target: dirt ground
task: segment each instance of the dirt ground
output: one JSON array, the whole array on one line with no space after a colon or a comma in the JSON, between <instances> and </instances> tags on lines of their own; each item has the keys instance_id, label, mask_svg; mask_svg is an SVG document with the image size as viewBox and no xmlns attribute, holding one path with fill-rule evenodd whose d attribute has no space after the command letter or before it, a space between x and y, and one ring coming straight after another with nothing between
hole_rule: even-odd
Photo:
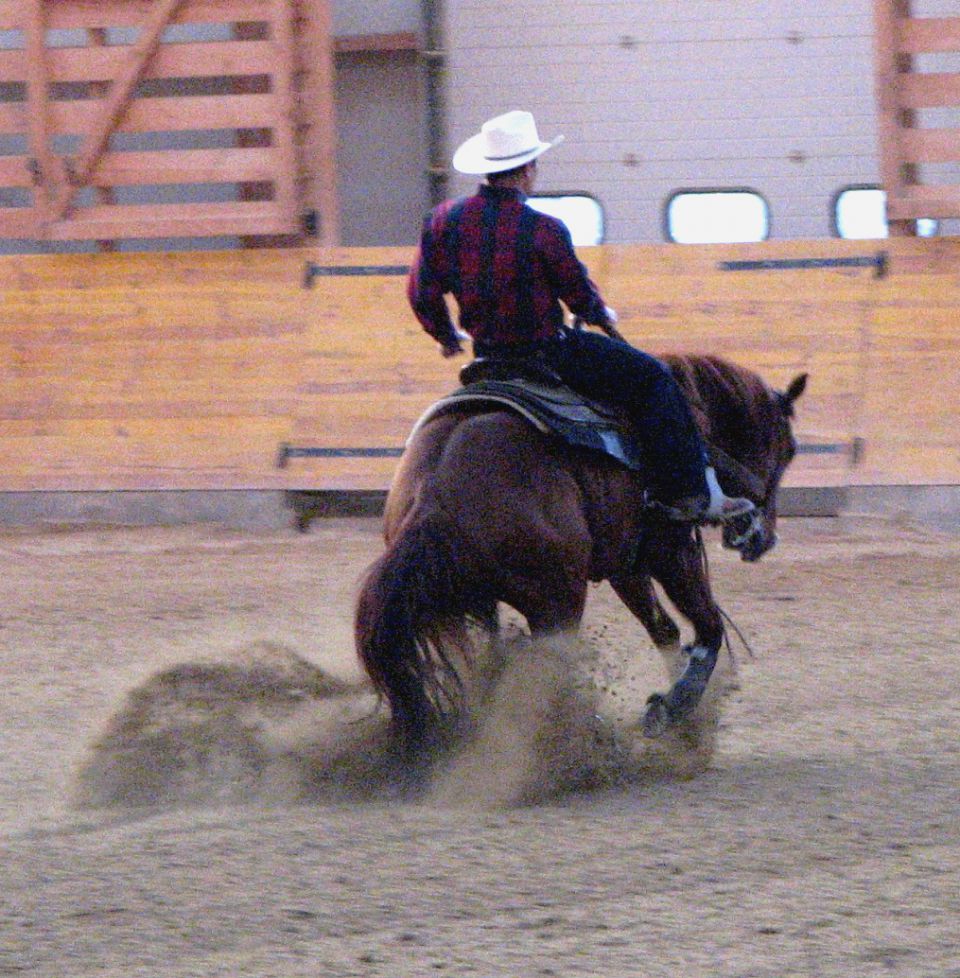
<instances>
[{"instance_id":1,"label":"dirt ground","mask_svg":"<svg viewBox=\"0 0 960 978\"><path fill-rule=\"evenodd\" d=\"M603 585L592 590L582 648L560 652L524 647L493 698L480 741L440 771L434 791L416 801L399 799L383 765L381 719L357 681L351 646L352 600L361 571L380 549L378 520L328 519L304 533L243 534L214 527L66 530L0 535L4 566L0 614L0 975L96 976L526 976L960 976L960 534L871 519L785 520L780 548L758 565L744 566L709 540L716 594L753 649L753 659L735 637L736 672L728 665L699 727L667 746L641 742L630 728L647 693L665 686L664 666L645 635Z\"/></svg>"}]
</instances>

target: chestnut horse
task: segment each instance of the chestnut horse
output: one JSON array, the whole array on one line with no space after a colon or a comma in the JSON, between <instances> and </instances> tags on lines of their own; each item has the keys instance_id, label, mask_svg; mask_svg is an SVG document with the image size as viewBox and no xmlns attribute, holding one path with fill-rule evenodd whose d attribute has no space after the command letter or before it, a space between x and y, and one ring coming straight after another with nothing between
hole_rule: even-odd
<instances>
[{"instance_id":1,"label":"chestnut horse","mask_svg":"<svg viewBox=\"0 0 960 978\"><path fill-rule=\"evenodd\" d=\"M367 572L356 607L355 632L358 655L374 686L390 705L392 727L401 748L413 756L444 740L462 709L462 684L454 660L462 660L470 621L494 630L500 601L524 615L532 635L577 628L584 612L589 582L607 580L659 647L677 646L680 630L661 604L651 582L656 581L694 631L683 670L667 693L651 695L643 719L644 734L654 737L691 714L701 698L716 663L724 632L722 615L713 598L698 535L691 526L652 518L644 507L646 478L598 452L574 447L543 433L509 408L496 405L436 415L415 430L393 480L385 508L385 552ZM776 497L782 475L797 450L790 423L794 403L806 387L806 374L795 377L784 393L771 389L753 372L714 356L669 356L665 358L685 392L726 490L753 499L759 512L751 538L737 543L725 527L724 544L737 546L744 560L755 561L776 543Z\"/></svg>"}]
</instances>

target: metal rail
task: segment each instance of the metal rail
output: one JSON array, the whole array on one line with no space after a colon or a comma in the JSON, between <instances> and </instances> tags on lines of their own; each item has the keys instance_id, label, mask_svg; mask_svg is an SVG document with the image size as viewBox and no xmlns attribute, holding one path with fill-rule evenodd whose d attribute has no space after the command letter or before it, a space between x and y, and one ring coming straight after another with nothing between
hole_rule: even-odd
<instances>
[{"instance_id":1,"label":"metal rail","mask_svg":"<svg viewBox=\"0 0 960 978\"><path fill-rule=\"evenodd\" d=\"M723 271L758 271L793 270L873 267L875 278L884 278L889 272L889 259L886 250L871 256L830 257L776 259L740 260L719 261L718 268Z\"/></svg>"},{"instance_id":2,"label":"metal rail","mask_svg":"<svg viewBox=\"0 0 960 978\"><path fill-rule=\"evenodd\" d=\"M325 458L332 459L355 458L400 458L405 450L401 447L369 447L296 446L283 442L279 448L277 458L277 467L286 468L290 459L301 458ZM852 464L857 464L863 452L863 439L855 438L848 442L820 443L801 443L798 447L798 454L819 455L850 455Z\"/></svg>"},{"instance_id":3,"label":"metal rail","mask_svg":"<svg viewBox=\"0 0 960 978\"><path fill-rule=\"evenodd\" d=\"M316 278L322 277L379 276L406 276L409 272L411 266L403 265L323 265L307 262L304 268L302 283L304 288L312 288Z\"/></svg>"}]
</instances>

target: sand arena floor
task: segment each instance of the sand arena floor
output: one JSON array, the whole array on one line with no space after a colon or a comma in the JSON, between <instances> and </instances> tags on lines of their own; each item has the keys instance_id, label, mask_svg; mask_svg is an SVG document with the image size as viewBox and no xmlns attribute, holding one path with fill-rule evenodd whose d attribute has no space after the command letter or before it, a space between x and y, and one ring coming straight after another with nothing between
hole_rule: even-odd
<instances>
[{"instance_id":1,"label":"sand arena floor","mask_svg":"<svg viewBox=\"0 0 960 978\"><path fill-rule=\"evenodd\" d=\"M357 681L351 645L352 601L358 577L381 547L377 520L329 519L314 524L309 533L244 534L208 527L5 533L0 634L0 975L63 978L106 976L557 976L960 976L960 535L883 522L847 519L784 521L780 548L758 566L744 566L709 540L716 592L755 650L752 660L734 639L737 664L691 735L655 747L634 740L629 727L647 693L665 685L664 667L649 641L604 585L592 591L582 647L561 652L524 647L492 697L481 742L449 761L430 794L416 802L398 800L384 774L381 719Z\"/></svg>"}]
</instances>

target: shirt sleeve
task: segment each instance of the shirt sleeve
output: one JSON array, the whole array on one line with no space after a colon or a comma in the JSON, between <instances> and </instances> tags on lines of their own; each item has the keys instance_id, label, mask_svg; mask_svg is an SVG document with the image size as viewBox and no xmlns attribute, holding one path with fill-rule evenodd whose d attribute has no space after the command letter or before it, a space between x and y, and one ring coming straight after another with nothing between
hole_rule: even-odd
<instances>
[{"instance_id":1,"label":"shirt sleeve","mask_svg":"<svg viewBox=\"0 0 960 978\"><path fill-rule=\"evenodd\" d=\"M575 314L590 324L601 326L608 322L605 303L597 287L589 277L586 267L577 258L569 230L563 222L555 218L544 215L538 233L540 247L544 256L547 273L558 298Z\"/></svg>"},{"instance_id":2,"label":"shirt sleeve","mask_svg":"<svg viewBox=\"0 0 960 978\"><path fill-rule=\"evenodd\" d=\"M409 303L416 317L426 332L443 346L453 346L459 342L444 296L445 291L439 264L437 227L441 215L435 210L425 220L419 245L408 277L407 292Z\"/></svg>"}]
</instances>

